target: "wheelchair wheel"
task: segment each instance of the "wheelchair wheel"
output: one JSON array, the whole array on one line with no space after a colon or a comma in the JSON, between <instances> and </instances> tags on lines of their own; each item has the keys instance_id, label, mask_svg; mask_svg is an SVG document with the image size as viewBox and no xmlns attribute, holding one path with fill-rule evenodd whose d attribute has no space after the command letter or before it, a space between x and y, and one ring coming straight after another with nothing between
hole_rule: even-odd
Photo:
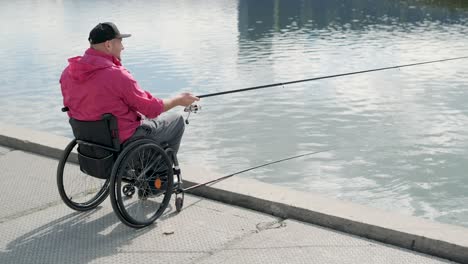
<instances>
[{"instance_id":1,"label":"wheelchair wheel","mask_svg":"<svg viewBox=\"0 0 468 264\"><path fill-rule=\"evenodd\" d=\"M181 197L176 197L179 195L176 195L175 204L176 208L176 212L181 212L183 206L184 198L184 193L181 193Z\"/></svg>"},{"instance_id":2,"label":"wheelchair wheel","mask_svg":"<svg viewBox=\"0 0 468 264\"><path fill-rule=\"evenodd\" d=\"M105 200L109 192L108 190L110 181L110 179L100 179L86 174L81 171L79 167L76 153L77 143L74 138L68 145L64 151L57 168L57 183L60 196L66 205L72 209L79 211L84 211L92 209L96 207Z\"/></svg>"},{"instance_id":3,"label":"wheelchair wheel","mask_svg":"<svg viewBox=\"0 0 468 264\"><path fill-rule=\"evenodd\" d=\"M125 185L122 189L123 194L128 197L130 197L134 195L135 191L135 187L129 184Z\"/></svg>"},{"instance_id":4,"label":"wheelchair wheel","mask_svg":"<svg viewBox=\"0 0 468 264\"><path fill-rule=\"evenodd\" d=\"M117 215L123 223L131 227L138 228L144 227L153 223L164 211L167 207L173 191L173 174L172 163L163 149L155 142L149 139L141 139L132 143L125 148L119 156L113 169L111 178L110 189L112 206ZM130 196L125 193L130 189L135 189L135 194Z\"/></svg>"}]
</instances>

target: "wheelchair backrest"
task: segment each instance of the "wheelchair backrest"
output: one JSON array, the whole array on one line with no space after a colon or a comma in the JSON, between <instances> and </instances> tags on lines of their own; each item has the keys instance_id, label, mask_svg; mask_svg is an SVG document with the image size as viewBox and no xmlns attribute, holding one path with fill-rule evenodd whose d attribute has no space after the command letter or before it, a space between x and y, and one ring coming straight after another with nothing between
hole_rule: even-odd
<instances>
[{"instance_id":1,"label":"wheelchair backrest","mask_svg":"<svg viewBox=\"0 0 468 264\"><path fill-rule=\"evenodd\" d=\"M78 144L78 158L81 171L82 171L89 175L104 179L109 177L112 170L113 164L121 147L118 132L117 120L112 114L105 114L101 120L95 121L82 121L72 118L69 121Z\"/></svg>"},{"instance_id":2,"label":"wheelchair backrest","mask_svg":"<svg viewBox=\"0 0 468 264\"><path fill-rule=\"evenodd\" d=\"M120 142L118 132L117 119L111 114L104 114L102 120L92 121L82 121L72 118L71 117L69 121L73 131L74 136L77 140L87 142L87 143L99 145L108 148L115 149L115 151L120 151Z\"/></svg>"}]
</instances>

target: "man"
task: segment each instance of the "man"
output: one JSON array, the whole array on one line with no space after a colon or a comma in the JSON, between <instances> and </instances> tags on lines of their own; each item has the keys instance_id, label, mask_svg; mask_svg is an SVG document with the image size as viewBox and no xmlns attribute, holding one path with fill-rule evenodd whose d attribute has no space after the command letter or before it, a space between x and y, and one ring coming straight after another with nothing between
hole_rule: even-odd
<instances>
[{"instance_id":1,"label":"man","mask_svg":"<svg viewBox=\"0 0 468 264\"><path fill-rule=\"evenodd\" d=\"M161 99L154 97L148 92L141 89L137 82L127 70L121 65L121 53L124 48L121 39L132 36L128 34L121 34L114 23L108 22L99 24L92 29L88 38L90 45L83 56L73 57L68 60L69 64L63 72L60 81L64 106L69 107L68 116L84 121L92 121L99 120L104 113L111 113L117 117L120 141L123 143L132 137L143 136L152 136L158 143L166 142L177 154L184 129L183 116L173 113L161 116L159 115L177 106L187 106L200 99L189 93L183 93L168 99Z\"/></svg>"}]
</instances>

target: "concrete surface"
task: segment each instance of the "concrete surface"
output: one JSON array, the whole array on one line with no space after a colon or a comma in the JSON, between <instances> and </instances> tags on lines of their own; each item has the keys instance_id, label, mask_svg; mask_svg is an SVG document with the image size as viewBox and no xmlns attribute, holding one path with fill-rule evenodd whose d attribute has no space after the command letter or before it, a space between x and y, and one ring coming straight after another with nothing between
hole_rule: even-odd
<instances>
[{"instance_id":1,"label":"concrete surface","mask_svg":"<svg viewBox=\"0 0 468 264\"><path fill-rule=\"evenodd\" d=\"M129 228L122 224L113 212L108 199L95 210L82 213L72 211L61 202L55 183L55 172L57 160L21 151L14 150L0 156L0 180L6 187L2 193L0 224L0 263L142 263L356 263L450 263L449 261L403 249L298 221L283 219L269 215L191 195L186 195L185 206L181 213L175 213L173 200L162 217L158 219L154 225L140 230Z\"/></svg>"},{"instance_id":2,"label":"concrete surface","mask_svg":"<svg viewBox=\"0 0 468 264\"><path fill-rule=\"evenodd\" d=\"M276 186L271 185L248 179L234 177L210 187L206 187L194 190L193 194L265 213L282 220L293 219L326 227L424 253L468 264L468 229L461 227L436 223L413 217L404 216L312 194L299 192ZM2 181L11 186L20 185L23 191L36 193L42 199L36 199L29 202L23 202L29 198L15 188L8 188L2 195L2 200L8 201L2 205L3 209L0 215L0 223L6 223L28 213L35 213L50 207L61 206L61 201L56 199L58 196L55 185L55 172L57 160L51 159L14 150L22 149L55 158L59 157L69 140L65 138L46 133L19 128L11 126L0 125L0 160L0 168L2 168ZM187 186L197 183L214 179L223 175L215 175L200 168L183 168L183 172L189 172ZM17 178L19 175L29 175L24 181ZM52 181L44 181L48 177Z\"/></svg>"}]
</instances>

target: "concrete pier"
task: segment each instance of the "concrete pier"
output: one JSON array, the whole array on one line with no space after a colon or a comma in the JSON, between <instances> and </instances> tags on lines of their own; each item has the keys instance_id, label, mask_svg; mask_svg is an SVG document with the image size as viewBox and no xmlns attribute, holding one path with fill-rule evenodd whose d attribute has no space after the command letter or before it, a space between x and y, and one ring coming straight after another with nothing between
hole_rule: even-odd
<instances>
[{"instance_id":1,"label":"concrete pier","mask_svg":"<svg viewBox=\"0 0 468 264\"><path fill-rule=\"evenodd\" d=\"M70 139L46 133L0 124L0 177L2 185L0 220L0 263L125 263L145 260L151 263L369 263L449 263L453 261L468 264L468 228L437 223L414 217L405 216L313 194L300 192L251 180L235 177L212 186L195 189L186 198L183 211L176 214L173 200L162 217L152 226L139 230L131 229L120 223L107 200L95 210L83 213L75 212L64 205L59 196L55 181L58 158ZM182 167L187 186L214 179L223 175L215 175L200 168L190 168Z\"/></svg>"}]
</instances>

